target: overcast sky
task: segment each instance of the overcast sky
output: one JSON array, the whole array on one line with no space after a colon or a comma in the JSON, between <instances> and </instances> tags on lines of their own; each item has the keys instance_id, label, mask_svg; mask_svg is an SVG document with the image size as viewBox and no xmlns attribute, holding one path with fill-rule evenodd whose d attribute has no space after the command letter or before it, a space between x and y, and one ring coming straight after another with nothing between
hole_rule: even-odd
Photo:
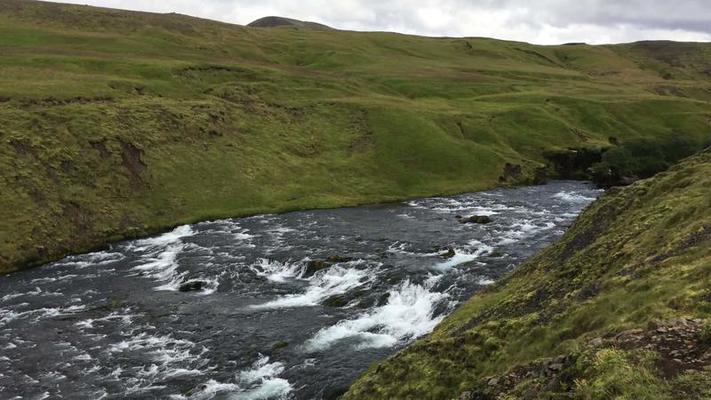
<instances>
[{"instance_id":1,"label":"overcast sky","mask_svg":"<svg viewBox=\"0 0 711 400\"><path fill-rule=\"evenodd\" d=\"M480 36L524 41L542 44L552 44L570 42L615 43L649 39L664 39L686 41L711 41L711 0L445 0L182 0L62 0L67 2L136 10L160 12L175 12L244 25L262 16L275 15L319 22L341 29L391 31L432 36Z\"/></svg>"}]
</instances>

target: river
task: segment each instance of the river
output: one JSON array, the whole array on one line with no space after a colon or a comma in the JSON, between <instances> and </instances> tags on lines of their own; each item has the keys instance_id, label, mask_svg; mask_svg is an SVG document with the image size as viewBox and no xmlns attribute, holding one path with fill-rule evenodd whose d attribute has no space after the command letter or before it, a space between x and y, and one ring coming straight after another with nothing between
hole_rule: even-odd
<instances>
[{"instance_id":1,"label":"river","mask_svg":"<svg viewBox=\"0 0 711 400\"><path fill-rule=\"evenodd\" d=\"M272 399L328 399L337 397L372 362L384 358L433 329L459 303L514 269L520 262L560 237L581 210L603 192L584 182L556 181L546 185L494 190L449 197L428 198L398 203L338 209L305 211L206 222L180 227L156 237L117 243L105 251L73 256L44 266L0 277L0 398L5 399ZM490 215L489 224L460 223L457 216Z\"/></svg>"}]
</instances>

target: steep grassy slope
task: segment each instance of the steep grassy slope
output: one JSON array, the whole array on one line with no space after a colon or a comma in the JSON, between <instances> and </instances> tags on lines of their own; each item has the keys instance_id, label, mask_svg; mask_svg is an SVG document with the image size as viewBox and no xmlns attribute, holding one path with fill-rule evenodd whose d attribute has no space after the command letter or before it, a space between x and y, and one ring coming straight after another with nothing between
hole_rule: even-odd
<instances>
[{"instance_id":1,"label":"steep grassy slope","mask_svg":"<svg viewBox=\"0 0 711 400\"><path fill-rule=\"evenodd\" d=\"M508 278L486 291L476 295L445 320L433 333L386 361L373 367L352 386L345 399L464 399L706 399L711 398L711 151L707 150L652 178L606 194L582 214L561 240L523 265Z\"/></svg>"},{"instance_id":2,"label":"steep grassy slope","mask_svg":"<svg viewBox=\"0 0 711 400\"><path fill-rule=\"evenodd\" d=\"M440 193L451 193L537 180L546 161L544 155L574 147L592 148L595 176L604 181L651 173L708 144L711 92L709 44L650 43L619 46L540 46L486 39L434 39L386 33L363 33L293 28L248 28L177 15L160 15L19 0L1 0L0 11L0 273L129 236L142 235L173 225L202 219L300 208L345 205ZM565 164L578 165L575 153L562 153ZM611 149L600 160L599 148Z\"/></svg>"}]
</instances>

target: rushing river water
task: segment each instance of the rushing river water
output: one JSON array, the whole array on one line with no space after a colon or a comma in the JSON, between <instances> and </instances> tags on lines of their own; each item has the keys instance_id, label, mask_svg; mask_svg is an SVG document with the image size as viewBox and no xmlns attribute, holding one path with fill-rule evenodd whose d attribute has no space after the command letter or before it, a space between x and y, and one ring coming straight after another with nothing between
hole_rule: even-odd
<instances>
[{"instance_id":1,"label":"rushing river water","mask_svg":"<svg viewBox=\"0 0 711 400\"><path fill-rule=\"evenodd\" d=\"M420 199L403 203L328 210L306 211L209 222L181 227L157 237L119 243L105 251L70 257L55 263L0 278L0 399L110 399L114 398L205 399L325 399L337 397L372 361L381 359L431 331L456 305L514 268L517 264L560 236L577 214L601 192L582 182L555 182L542 186L502 189L450 197ZM461 224L455 216L491 215L490 224Z\"/></svg>"}]
</instances>

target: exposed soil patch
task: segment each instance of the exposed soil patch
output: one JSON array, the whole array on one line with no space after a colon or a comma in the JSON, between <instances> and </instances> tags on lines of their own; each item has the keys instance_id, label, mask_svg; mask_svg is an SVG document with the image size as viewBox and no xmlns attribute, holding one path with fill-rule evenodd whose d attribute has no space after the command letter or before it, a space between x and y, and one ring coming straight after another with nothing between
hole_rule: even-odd
<instances>
[{"instance_id":1,"label":"exposed soil patch","mask_svg":"<svg viewBox=\"0 0 711 400\"><path fill-rule=\"evenodd\" d=\"M113 98L109 96L99 96L93 97L75 96L77 97L65 98L48 97L39 99L25 99L21 100L20 104L22 107L41 106L63 106L76 104L105 103L113 102Z\"/></svg>"},{"instance_id":2,"label":"exposed soil patch","mask_svg":"<svg viewBox=\"0 0 711 400\"><path fill-rule=\"evenodd\" d=\"M506 182L517 182L521 179L522 175L522 169L521 165L516 164L512 164L507 162L504 166L502 174L499 178L499 182L503 183Z\"/></svg>"},{"instance_id":3,"label":"exposed soil patch","mask_svg":"<svg viewBox=\"0 0 711 400\"><path fill-rule=\"evenodd\" d=\"M146 169L146 165L142 159L143 151L132 144L127 142L121 141L122 154L122 163L129 173L129 175L131 186L134 190L139 190L144 186L144 182L140 174Z\"/></svg>"},{"instance_id":4,"label":"exposed soil patch","mask_svg":"<svg viewBox=\"0 0 711 400\"><path fill-rule=\"evenodd\" d=\"M90 144L99 154L103 159L107 159L111 157L111 153L106 146L106 142L107 141L103 140L102 141L92 142L90 142Z\"/></svg>"},{"instance_id":5,"label":"exposed soil patch","mask_svg":"<svg viewBox=\"0 0 711 400\"><path fill-rule=\"evenodd\" d=\"M92 219L87 210L82 209L80 205L74 202L63 202L61 205L63 214L65 215L66 219L72 221L72 223L78 230L85 231L90 228L92 223Z\"/></svg>"},{"instance_id":6,"label":"exposed soil patch","mask_svg":"<svg viewBox=\"0 0 711 400\"><path fill-rule=\"evenodd\" d=\"M10 144L18 155L27 155L31 153L31 146L26 143L22 141L16 140L12 140L11 139Z\"/></svg>"}]
</instances>

